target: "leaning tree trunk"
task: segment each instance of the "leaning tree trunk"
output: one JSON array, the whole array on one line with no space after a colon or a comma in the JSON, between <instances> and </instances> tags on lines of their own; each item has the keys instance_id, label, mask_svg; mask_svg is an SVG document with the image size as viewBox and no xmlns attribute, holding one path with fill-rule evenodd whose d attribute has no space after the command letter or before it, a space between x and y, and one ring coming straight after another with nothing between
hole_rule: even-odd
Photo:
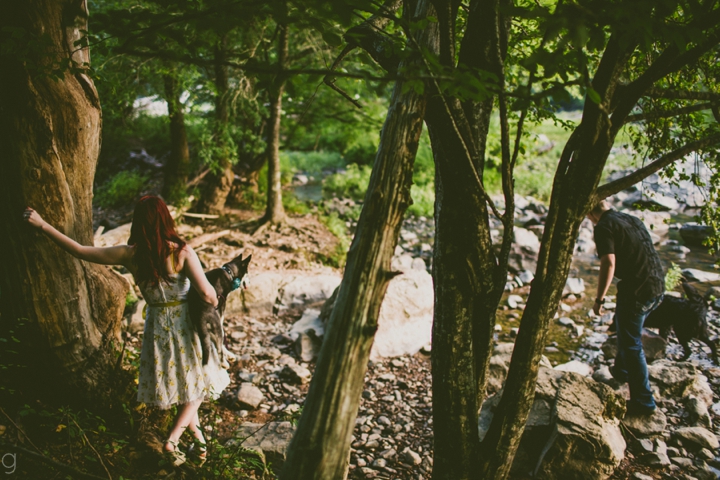
<instances>
[{"instance_id":1,"label":"leaning tree trunk","mask_svg":"<svg viewBox=\"0 0 720 480\"><path fill-rule=\"evenodd\" d=\"M85 0L29 0L2 2L0 14L4 46L11 46L8 30L22 33L14 47L4 50L0 75L0 148L4 154L0 166L0 275L0 301L3 329L23 318L28 319L40 337L34 347L36 354L48 353L49 362L43 368L56 373L66 392L85 398L98 398L107 391L102 386L112 375L127 283L107 268L78 260L63 251L41 233L28 226L21 218L25 206L32 206L50 223L82 244L92 245L92 185L100 145L101 113L97 92L92 81L83 70L63 70L57 80L48 75L57 65L67 66L69 57L80 69L89 59L88 48L78 49L75 43L87 28L88 11ZM47 48L23 50L22 45L47 43Z\"/></svg>"},{"instance_id":2,"label":"leaning tree trunk","mask_svg":"<svg viewBox=\"0 0 720 480\"><path fill-rule=\"evenodd\" d=\"M229 83L228 67L225 63L227 59L227 40L224 36L215 50L215 84L216 88L215 109L215 140L218 146L217 152L221 152L213 172L208 176L203 193L197 208L199 212L220 214L223 212L227 198L232 188L233 182L235 177L225 142L228 127L229 117L228 107Z\"/></svg>"},{"instance_id":3,"label":"leaning tree trunk","mask_svg":"<svg viewBox=\"0 0 720 480\"><path fill-rule=\"evenodd\" d=\"M273 82L270 91L270 114L267 150L268 172L268 179L266 212L263 220L270 223L281 223L285 220L286 216L283 206L282 199L281 173L279 152L282 99L285 81L284 75L281 71ZM280 23L279 27L278 52L278 70L283 70L286 66L288 54L288 26Z\"/></svg>"},{"instance_id":4,"label":"leaning tree trunk","mask_svg":"<svg viewBox=\"0 0 720 480\"><path fill-rule=\"evenodd\" d=\"M181 90L176 72L171 72L163 76L165 95L168 106L168 114L170 125L171 148L170 157L165 169L165 175L163 189L163 194L168 201L173 202L185 198L187 180L190 167L190 156L184 119L183 106L180 100Z\"/></svg>"},{"instance_id":5,"label":"leaning tree trunk","mask_svg":"<svg viewBox=\"0 0 720 480\"><path fill-rule=\"evenodd\" d=\"M413 88L403 94L403 82L398 82L394 89L358 227L348 254L347 264L297 431L288 450L288 458L281 475L281 479L341 479L346 475L349 449L367 364L377 325L380 307L390 279L398 273L391 271L390 265L404 213L411 201L410 190L414 160L421 131L426 101L425 95L416 93ZM437 29L428 27L418 38L419 44L431 50L436 49ZM415 18L425 18L433 12L429 0L419 0ZM407 61L417 64L418 58Z\"/></svg>"}]
</instances>

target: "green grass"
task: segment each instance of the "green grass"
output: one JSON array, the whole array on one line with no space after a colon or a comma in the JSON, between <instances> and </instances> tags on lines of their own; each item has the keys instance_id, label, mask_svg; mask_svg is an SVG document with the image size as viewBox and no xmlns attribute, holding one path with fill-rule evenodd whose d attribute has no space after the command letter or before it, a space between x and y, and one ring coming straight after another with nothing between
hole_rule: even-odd
<instances>
[{"instance_id":1,"label":"green grass","mask_svg":"<svg viewBox=\"0 0 720 480\"><path fill-rule=\"evenodd\" d=\"M133 203L146 185L149 179L149 175L144 175L134 171L120 171L109 180L97 189L94 200L96 204L102 207L109 208L116 207L124 204Z\"/></svg>"}]
</instances>

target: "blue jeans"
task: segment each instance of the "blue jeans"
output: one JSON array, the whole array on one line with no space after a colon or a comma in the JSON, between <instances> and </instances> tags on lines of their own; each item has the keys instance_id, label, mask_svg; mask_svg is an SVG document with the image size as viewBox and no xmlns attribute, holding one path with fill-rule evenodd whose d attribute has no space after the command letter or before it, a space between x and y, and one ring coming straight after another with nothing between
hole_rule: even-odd
<instances>
[{"instance_id":1,"label":"blue jeans","mask_svg":"<svg viewBox=\"0 0 720 480\"><path fill-rule=\"evenodd\" d=\"M614 378L621 382L628 382L630 391L631 402L647 408L655 408L655 402L650 388L647 365L642 343L642 331L645 320L650 313L662 302L664 295L660 295L646 302L639 302L632 295L618 295L615 317L617 327L618 349L614 367L611 371Z\"/></svg>"}]
</instances>

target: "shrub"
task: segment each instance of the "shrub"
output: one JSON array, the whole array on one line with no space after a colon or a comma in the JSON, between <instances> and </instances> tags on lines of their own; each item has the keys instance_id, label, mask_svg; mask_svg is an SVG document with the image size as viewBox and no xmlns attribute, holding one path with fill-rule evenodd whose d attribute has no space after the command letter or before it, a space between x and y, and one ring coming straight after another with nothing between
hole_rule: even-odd
<instances>
[{"instance_id":1,"label":"shrub","mask_svg":"<svg viewBox=\"0 0 720 480\"><path fill-rule=\"evenodd\" d=\"M672 291L678 286L682 279L682 269L678 265L673 262L670 268L665 276L665 291Z\"/></svg>"},{"instance_id":2,"label":"shrub","mask_svg":"<svg viewBox=\"0 0 720 480\"><path fill-rule=\"evenodd\" d=\"M121 171L115 175L107 182L97 189L95 197L95 203L100 206L106 208L111 208L132 202L137 198L148 181L149 177L134 171Z\"/></svg>"},{"instance_id":3,"label":"shrub","mask_svg":"<svg viewBox=\"0 0 720 480\"><path fill-rule=\"evenodd\" d=\"M355 164L350 164L345 172L334 174L326 178L323 184L323 189L324 193L342 198L351 198L355 200L362 200L368 187L372 169L371 167L366 165L362 166Z\"/></svg>"}]
</instances>

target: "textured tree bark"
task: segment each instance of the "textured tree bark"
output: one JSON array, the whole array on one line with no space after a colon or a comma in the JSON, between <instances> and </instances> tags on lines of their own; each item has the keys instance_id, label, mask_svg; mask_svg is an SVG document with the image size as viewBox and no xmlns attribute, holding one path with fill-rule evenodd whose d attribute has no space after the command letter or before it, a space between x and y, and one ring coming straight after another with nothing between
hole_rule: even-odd
<instances>
[{"instance_id":1,"label":"textured tree bark","mask_svg":"<svg viewBox=\"0 0 720 480\"><path fill-rule=\"evenodd\" d=\"M0 320L4 328L23 318L28 319L40 336L34 349L47 355L53 363L42 366L55 374L65 393L87 399L97 399L107 393L105 382L111 377L127 285L125 281L105 267L80 261L60 249L41 233L29 227L22 219L22 210L30 205L61 231L85 245L92 245L92 188L100 142L101 113L99 101L93 82L82 70L64 70L59 81L44 75L60 64L66 65L70 58L79 66L89 61L89 52L74 45L87 27L87 6L84 0L30 0L21 2L2 2L0 9L0 27L25 32L20 42L29 47L27 51L4 51L0 73L0 146L3 156L0 166L0 254ZM35 49L46 42L47 48Z\"/></svg>"},{"instance_id":2,"label":"textured tree bark","mask_svg":"<svg viewBox=\"0 0 720 480\"><path fill-rule=\"evenodd\" d=\"M275 79L270 90L270 112L267 151L268 173L267 198L266 210L263 221L275 224L285 221L286 216L282 202L282 193L280 159L279 155L282 102L282 97L286 79L281 73ZM279 27L278 50L278 71L286 67L288 52L288 26L280 23Z\"/></svg>"},{"instance_id":3,"label":"textured tree bark","mask_svg":"<svg viewBox=\"0 0 720 480\"><path fill-rule=\"evenodd\" d=\"M171 203L184 198L190 165L190 157L186 131L184 121L183 105L180 101L181 90L176 72L163 75L165 95L168 106L168 113L170 124L171 150L169 160L166 166L163 190L164 197Z\"/></svg>"},{"instance_id":4,"label":"textured tree bark","mask_svg":"<svg viewBox=\"0 0 720 480\"><path fill-rule=\"evenodd\" d=\"M390 262L397 240L403 216L411 201L410 194L413 164L421 131L426 101L424 96L411 89L403 94L403 82L398 82L394 89L357 231L349 251L347 264L297 431L288 450L288 457L281 476L282 480L295 479L341 479L346 475L349 448L367 363L377 325L380 307L390 279L396 274L390 270ZM431 23L418 37L418 43L432 51L436 50L437 36L436 23ZM415 16L417 20L432 14L430 0L419 0ZM407 60L417 65L418 58Z\"/></svg>"},{"instance_id":5,"label":"textured tree bark","mask_svg":"<svg viewBox=\"0 0 720 480\"><path fill-rule=\"evenodd\" d=\"M232 188L234 177L234 173L232 169L232 163L227 156L217 159L218 167L208 176L202 196L197 207L198 212L206 213L221 214L224 209L227 198ZM215 136L218 143L222 146L229 120L228 104L229 96L229 82L228 67L222 63L226 60L227 38L222 38L215 51L215 83L217 92L215 102Z\"/></svg>"}]
</instances>

